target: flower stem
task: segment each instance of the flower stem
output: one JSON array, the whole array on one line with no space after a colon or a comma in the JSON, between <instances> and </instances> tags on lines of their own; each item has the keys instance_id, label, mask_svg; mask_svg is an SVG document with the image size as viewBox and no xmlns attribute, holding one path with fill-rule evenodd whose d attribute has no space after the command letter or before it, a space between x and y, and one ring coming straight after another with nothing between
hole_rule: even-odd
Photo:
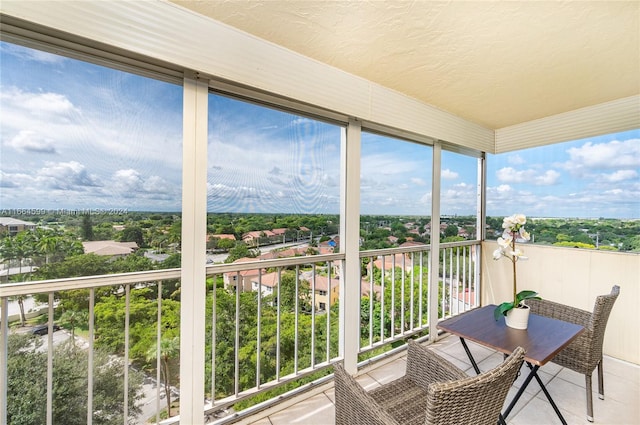
<instances>
[{"instance_id":1,"label":"flower stem","mask_svg":"<svg viewBox=\"0 0 640 425\"><path fill-rule=\"evenodd\" d=\"M517 307L516 303L517 299L517 290L516 271L516 267L517 255L515 254L516 250L516 232L512 232L512 252L513 252L511 260L512 260L513 274L513 305L515 309Z\"/></svg>"}]
</instances>

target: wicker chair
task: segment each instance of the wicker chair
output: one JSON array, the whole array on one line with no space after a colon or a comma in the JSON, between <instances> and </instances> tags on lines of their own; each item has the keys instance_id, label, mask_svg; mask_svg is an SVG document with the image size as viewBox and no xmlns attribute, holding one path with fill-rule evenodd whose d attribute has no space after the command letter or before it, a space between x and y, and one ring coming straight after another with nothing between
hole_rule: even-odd
<instances>
[{"instance_id":1,"label":"wicker chair","mask_svg":"<svg viewBox=\"0 0 640 425\"><path fill-rule=\"evenodd\" d=\"M599 398L604 399L602 352L603 342L605 330L610 313L619 293L620 288L616 285L612 289L610 294L597 296L593 312L591 312L545 300L528 300L527 304L531 307L531 312L539 315L558 319L584 326L585 331L581 334L552 360L555 363L579 373L585 375L586 386L587 416L588 421L593 422L592 379L592 374L597 365L598 369L598 382Z\"/></svg>"},{"instance_id":2,"label":"wicker chair","mask_svg":"<svg viewBox=\"0 0 640 425\"><path fill-rule=\"evenodd\" d=\"M446 360L410 339L408 346L407 364L405 376L367 393L352 376L345 371L341 364L335 364L335 375L336 425L368 425L419 424L496 425L507 394L516 377L524 358L524 351L520 346L502 363L490 371L471 377Z\"/></svg>"}]
</instances>

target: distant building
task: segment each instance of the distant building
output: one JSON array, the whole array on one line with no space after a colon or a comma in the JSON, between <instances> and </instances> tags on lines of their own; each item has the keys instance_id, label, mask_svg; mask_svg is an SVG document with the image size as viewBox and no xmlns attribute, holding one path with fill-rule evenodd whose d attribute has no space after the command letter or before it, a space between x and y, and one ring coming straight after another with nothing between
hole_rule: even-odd
<instances>
[{"instance_id":1,"label":"distant building","mask_svg":"<svg viewBox=\"0 0 640 425\"><path fill-rule=\"evenodd\" d=\"M134 252L139 248L136 242L119 242L111 240L104 241L86 241L82 243L86 255L91 253L102 256L119 257L124 257Z\"/></svg>"},{"instance_id":2,"label":"distant building","mask_svg":"<svg viewBox=\"0 0 640 425\"><path fill-rule=\"evenodd\" d=\"M251 290L256 292L260 290L262 296L272 295L276 290L278 282L278 272L273 272L271 273L267 273L260 276L257 275L251 278Z\"/></svg>"},{"instance_id":3,"label":"distant building","mask_svg":"<svg viewBox=\"0 0 640 425\"><path fill-rule=\"evenodd\" d=\"M213 239L227 239L231 240L236 241L236 238L234 234L211 234L207 235L207 241L211 241Z\"/></svg>"},{"instance_id":4,"label":"distant building","mask_svg":"<svg viewBox=\"0 0 640 425\"><path fill-rule=\"evenodd\" d=\"M25 230L32 230L36 229L37 225L33 223L9 217L0 217L0 234L9 234L10 236L14 236L18 233Z\"/></svg>"},{"instance_id":5,"label":"distant building","mask_svg":"<svg viewBox=\"0 0 640 425\"><path fill-rule=\"evenodd\" d=\"M272 240L277 237L272 231L268 230L261 231L253 231L243 234L242 239L245 244L249 246L259 246L261 242L264 243L268 243Z\"/></svg>"}]
</instances>

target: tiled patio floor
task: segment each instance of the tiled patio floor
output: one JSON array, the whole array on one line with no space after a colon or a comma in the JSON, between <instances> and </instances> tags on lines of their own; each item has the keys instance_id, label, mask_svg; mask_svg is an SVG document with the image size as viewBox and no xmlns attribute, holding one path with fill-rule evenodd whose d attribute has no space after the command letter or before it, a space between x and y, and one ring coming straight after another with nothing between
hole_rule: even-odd
<instances>
[{"instance_id":1,"label":"tiled patio floor","mask_svg":"<svg viewBox=\"0 0 640 425\"><path fill-rule=\"evenodd\" d=\"M618 425L640 425L640 366L617 360L609 357L604 358L605 400L599 400L597 393L597 373L594 373L593 385L594 391L593 395L595 424ZM258 413L239 423L259 425L292 425L296 424L313 425L327 425L334 424L334 390L332 381L311 392L307 392L294 399ZM539 374L562 413L568 424L589 424L586 418L586 405L584 376L550 363L540 368ZM560 424L559 420L540 388L535 379L530 384L521 398L507 419L508 425L545 425ZM382 364L376 364L360 371L358 381L368 390L395 379L404 373L406 363L404 353L391 358ZM457 337L448 336L431 345L438 353L471 374L475 374ZM502 355L475 344L468 344L481 370L490 369L502 360ZM511 390L508 399L513 397L526 376L528 369L523 371Z\"/></svg>"}]
</instances>

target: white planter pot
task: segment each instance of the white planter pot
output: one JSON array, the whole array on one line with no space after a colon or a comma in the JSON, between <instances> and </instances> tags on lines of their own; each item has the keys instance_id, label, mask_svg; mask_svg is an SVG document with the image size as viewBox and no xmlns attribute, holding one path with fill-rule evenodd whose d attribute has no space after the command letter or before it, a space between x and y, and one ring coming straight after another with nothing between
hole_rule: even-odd
<instances>
[{"instance_id":1,"label":"white planter pot","mask_svg":"<svg viewBox=\"0 0 640 425\"><path fill-rule=\"evenodd\" d=\"M513 308L506 313L505 319L506 325L512 328L517 329L527 329L530 310L528 306Z\"/></svg>"}]
</instances>

